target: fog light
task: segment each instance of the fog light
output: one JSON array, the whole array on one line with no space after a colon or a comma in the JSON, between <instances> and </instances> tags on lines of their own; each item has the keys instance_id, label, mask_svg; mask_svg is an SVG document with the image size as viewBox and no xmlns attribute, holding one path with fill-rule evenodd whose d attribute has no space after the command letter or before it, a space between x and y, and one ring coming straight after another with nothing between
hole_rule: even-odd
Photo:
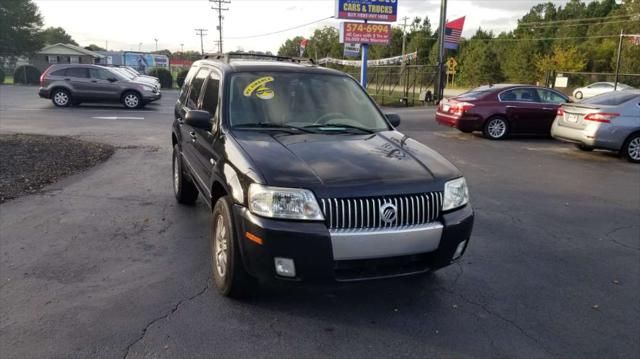
<instances>
[{"instance_id":1,"label":"fog light","mask_svg":"<svg viewBox=\"0 0 640 359\"><path fill-rule=\"evenodd\" d=\"M458 259L462 254L466 246L467 242L466 240L461 242L460 242L456 249L455 253L454 254L453 259Z\"/></svg>"},{"instance_id":2,"label":"fog light","mask_svg":"<svg viewBox=\"0 0 640 359\"><path fill-rule=\"evenodd\" d=\"M276 273L281 276L286 277L294 277L296 276L294 260L289 258L274 257Z\"/></svg>"}]
</instances>

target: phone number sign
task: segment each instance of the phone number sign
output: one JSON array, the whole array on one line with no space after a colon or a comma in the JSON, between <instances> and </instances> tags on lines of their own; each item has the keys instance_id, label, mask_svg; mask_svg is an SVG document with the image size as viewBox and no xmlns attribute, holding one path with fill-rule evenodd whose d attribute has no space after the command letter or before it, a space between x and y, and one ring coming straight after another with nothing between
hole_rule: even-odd
<instances>
[{"instance_id":1,"label":"phone number sign","mask_svg":"<svg viewBox=\"0 0 640 359\"><path fill-rule=\"evenodd\" d=\"M363 20L367 20L393 22L397 20L397 14L398 0L336 0L336 17L340 19Z\"/></svg>"},{"instance_id":2,"label":"phone number sign","mask_svg":"<svg viewBox=\"0 0 640 359\"><path fill-rule=\"evenodd\" d=\"M391 25L387 24L360 23L352 22L345 22L341 24L340 31L340 42L351 43L383 44L387 44L390 42L391 34Z\"/></svg>"}]
</instances>

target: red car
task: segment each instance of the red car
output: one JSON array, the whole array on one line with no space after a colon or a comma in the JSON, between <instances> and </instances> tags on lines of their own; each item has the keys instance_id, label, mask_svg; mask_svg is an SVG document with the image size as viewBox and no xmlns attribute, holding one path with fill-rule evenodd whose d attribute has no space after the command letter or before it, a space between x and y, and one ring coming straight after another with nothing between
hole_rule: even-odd
<instances>
[{"instance_id":1,"label":"red car","mask_svg":"<svg viewBox=\"0 0 640 359\"><path fill-rule=\"evenodd\" d=\"M442 100L437 109L436 120L439 124L456 128L463 132L468 133L475 131L482 131L485 137L496 140L504 138L511 134L519 133L524 134L549 134L559 106L570 101L568 97L552 89L527 85L501 85L482 86L452 98Z\"/></svg>"}]
</instances>

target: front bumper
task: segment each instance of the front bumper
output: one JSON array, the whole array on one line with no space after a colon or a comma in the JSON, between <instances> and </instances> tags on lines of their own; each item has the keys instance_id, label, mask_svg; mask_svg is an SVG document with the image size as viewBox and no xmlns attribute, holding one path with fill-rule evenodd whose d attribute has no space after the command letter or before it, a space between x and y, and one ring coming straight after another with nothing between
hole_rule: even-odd
<instances>
[{"instance_id":1,"label":"front bumper","mask_svg":"<svg viewBox=\"0 0 640 359\"><path fill-rule=\"evenodd\" d=\"M378 245L386 239L383 231L368 237L365 232L358 236L349 235L340 238L351 242L342 242L343 248L336 248L336 237L331 234L323 222L284 221L264 218L252 214L243 206L235 205L233 209L243 262L248 272L255 277L263 279L284 279L309 282L328 282L361 280L408 275L437 269L453 263L456 250L462 241L468 243L473 225L474 215L469 205L441 216L439 223L435 222L428 225L433 227L423 232L410 234L403 243L403 238L387 233L389 242L402 242L389 244L386 248ZM296 272L295 278L285 278L277 275L274 268L274 257L290 258L294 260ZM262 238L262 244L247 239L246 232ZM357 247L362 247L362 251L358 252ZM371 239L372 243L367 243L367 238ZM335 257L340 252L340 258Z\"/></svg>"},{"instance_id":2,"label":"front bumper","mask_svg":"<svg viewBox=\"0 0 640 359\"><path fill-rule=\"evenodd\" d=\"M159 93L144 93L143 96L143 101L147 102L151 102L159 100L162 96L161 92L157 92Z\"/></svg>"}]
</instances>

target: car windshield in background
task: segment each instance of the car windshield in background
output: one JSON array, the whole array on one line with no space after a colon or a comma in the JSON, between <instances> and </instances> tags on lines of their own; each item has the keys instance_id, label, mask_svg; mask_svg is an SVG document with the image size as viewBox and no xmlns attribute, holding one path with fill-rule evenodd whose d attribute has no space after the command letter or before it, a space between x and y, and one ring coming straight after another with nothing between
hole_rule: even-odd
<instances>
[{"instance_id":1,"label":"car windshield in background","mask_svg":"<svg viewBox=\"0 0 640 359\"><path fill-rule=\"evenodd\" d=\"M587 99L581 102L583 104L604 105L617 106L633 99L640 97L640 91L634 91L632 92L611 92L607 93Z\"/></svg>"},{"instance_id":2,"label":"car windshield in background","mask_svg":"<svg viewBox=\"0 0 640 359\"><path fill-rule=\"evenodd\" d=\"M112 68L111 70L116 73L119 74L127 79L131 80L135 79L136 76L133 75L125 70L124 70L120 68Z\"/></svg>"},{"instance_id":3,"label":"car windshield in background","mask_svg":"<svg viewBox=\"0 0 640 359\"><path fill-rule=\"evenodd\" d=\"M248 72L233 75L231 79L231 90L229 102L229 111L230 125L234 127L248 127L255 125L264 128L282 126L332 131L352 129L362 129L368 131L389 130L388 126L382 115L362 89L353 79L343 76L307 73L261 72Z\"/></svg>"}]
</instances>

